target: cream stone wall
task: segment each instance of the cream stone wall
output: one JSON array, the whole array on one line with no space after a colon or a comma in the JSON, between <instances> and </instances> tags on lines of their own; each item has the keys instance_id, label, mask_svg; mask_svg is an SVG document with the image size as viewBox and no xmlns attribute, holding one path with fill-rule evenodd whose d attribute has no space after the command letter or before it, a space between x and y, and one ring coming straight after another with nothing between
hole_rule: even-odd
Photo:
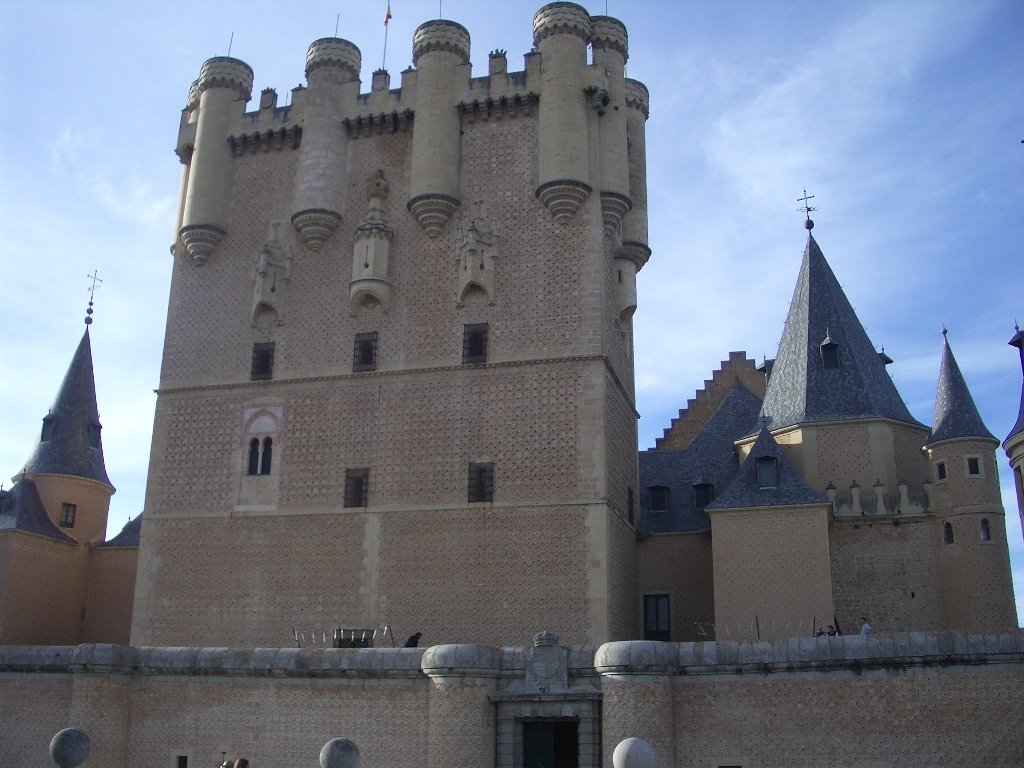
<instances>
[{"instance_id":1,"label":"cream stone wall","mask_svg":"<svg viewBox=\"0 0 1024 768\"><path fill-rule=\"evenodd\" d=\"M88 643L102 642L106 643L127 644L130 638L131 620L138 561L138 547L101 547L89 551L88 585L82 631L82 641Z\"/></svg>"},{"instance_id":2,"label":"cream stone wall","mask_svg":"<svg viewBox=\"0 0 1024 768\"><path fill-rule=\"evenodd\" d=\"M708 510L712 528L715 618L718 639L732 640L777 639L810 634L815 623L819 626L830 624L834 612L828 532L828 514L824 506L776 507L748 510Z\"/></svg>"},{"instance_id":3,"label":"cream stone wall","mask_svg":"<svg viewBox=\"0 0 1024 768\"><path fill-rule=\"evenodd\" d=\"M668 594L670 601L670 624L671 640L675 642L713 639L715 635L715 609L713 575L712 540L710 534L679 533L675 534L658 534L646 537L638 543L638 561L639 567L638 586L639 596L635 610L642 615L642 596L648 594Z\"/></svg>"},{"instance_id":4,"label":"cream stone wall","mask_svg":"<svg viewBox=\"0 0 1024 768\"><path fill-rule=\"evenodd\" d=\"M108 485L84 478L65 475L31 475L47 512L54 525L59 527L67 535L81 543L96 543L105 540L109 504L113 489ZM63 503L76 504L74 527L69 528L60 527L60 515Z\"/></svg>"}]
</instances>

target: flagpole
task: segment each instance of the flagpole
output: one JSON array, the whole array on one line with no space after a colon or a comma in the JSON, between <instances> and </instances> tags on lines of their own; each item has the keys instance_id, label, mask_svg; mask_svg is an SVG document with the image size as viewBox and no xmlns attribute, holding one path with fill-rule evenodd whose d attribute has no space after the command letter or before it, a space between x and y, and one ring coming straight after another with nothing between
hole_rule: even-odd
<instances>
[{"instance_id":1,"label":"flagpole","mask_svg":"<svg viewBox=\"0 0 1024 768\"><path fill-rule=\"evenodd\" d=\"M382 69L386 69L386 54L387 48L388 30L388 26L389 25L385 24L385 33L383 54L382 61Z\"/></svg>"}]
</instances>

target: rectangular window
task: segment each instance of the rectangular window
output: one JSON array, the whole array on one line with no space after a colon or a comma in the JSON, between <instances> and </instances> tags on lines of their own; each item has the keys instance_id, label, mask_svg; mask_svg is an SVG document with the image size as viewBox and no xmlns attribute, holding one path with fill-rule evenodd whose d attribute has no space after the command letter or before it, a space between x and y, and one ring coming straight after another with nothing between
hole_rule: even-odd
<instances>
[{"instance_id":1,"label":"rectangular window","mask_svg":"<svg viewBox=\"0 0 1024 768\"><path fill-rule=\"evenodd\" d=\"M96 423L89 423L87 430L87 435L88 443L91 448L98 449L100 448L100 442L101 426Z\"/></svg>"},{"instance_id":2,"label":"rectangular window","mask_svg":"<svg viewBox=\"0 0 1024 768\"><path fill-rule=\"evenodd\" d=\"M669 492L669 488L665 486L653 486L649 488L649 509L653 512L662 512L667 511L668 507Z\"/></svg>"},{"instance_id":3,"label":"rectangular window","mask_svg":"<svg viewBox=\"0 0 1024 768\"><path fill-rule=\"evenodd\" d=\"M366 468L346 469L344 496L344 507L367 507L368 478L369 470Z\"/></svg>"},{"instance_id":4,"label":"rectangular window","mask_svg":"<svg viewBox=\"0 0 1024 768\"><path fill-rule=\"evenodd\" d=\"M778 488L778 472L777 457L767 456L758 458L756 467L759 487L760 489Z\"/></svg>"},{"instance_id":5,"label":"rectangular window","mask_svg":"<svg viewBox=\"0 0 1024 768\"><path fill-rule=\"evenodd\" d=\"M376 365L377 332L374 332L356 334L355 338L353 356L353 372L375 371Z\"/></svg>"},{"instance_id":6,"label":"rectangular window","mask_svg":"<svg viewBox=\"0 0 1024 768\"><path fill-rule=\"evenodd\" d=\"M643 599L644 627L644 640L670 641L670 605L669 594L656 594L654 595L644 595Z\"/></svg>"},{"instance_id":7,"label":"rectangular window","mask_svg":"<svg viewBox=\"0 0 1024 768\"><path fill-rule=\"evenodd\" d=\"M966 457L967 472L968 476L975 477L979 477L982 475L981 468L980 457Z\"/></svg>"},{"instance_id":8,"label":"rectangular window","mask_svg":"<svg viewBox=\"0 0 1024 768\"><path fill-rule=\"evenodd\" d=\"M947 476L946 467L945 462L937 462L935 466L937 479L940 481L946 480Z\"/></svg>"},{"instance_id":9,"label":"rectangular window","mask_svg":"<svg viewBox=\"0 0 1024 768\"><path fill-rule=\"evenodd\" d=\"M468 474L468 502L493 502L493 484L494 464L490 462L470 462Z\"/></svg>"},{"instance_id":10,"label":"rectangular window","mask_svg":"<svg viewBox=\"0 0 1024 768\"><path fill-rule=\"evenodd\" d=\"M188 757L183 755L179 755L176 759L176 768L188 768Z\"/></svg>"},{"instance_id":11,"label":"rectangular window","mask_svg":"<svg viewBox=\"0 0 1024 768\"><path fill-rule=\"evenodd\" d=\"M272 378L274 359L275 342L264 342L262 343L254 343L253 348L252 359L251 380L255 381L260 380L268 380Z\"/></svg>"},{"instance_id":12,"label":"rectangular window","mask_svg":"<svg viewBox=\"0 0 1024 768\"><path fill-rule=\"evenodd\" d=\"M694 497L694 505L697 510L703 510L707 505L711 503L713 496L713 484L705 483L693 485Z\"/></svg>"},{"instance_id":13,"label":"rectangular window","mask_svg":"<svg viewBox=\"0 0 1024 768\"><path fill-rule=\"evenodd\" d=\"M488 326L488 323L464 324L463 353L462 363L466 364L487 362L487 346Z\"/></svg>"},{"instance_id":14,"label":"rectangular window","mask_svg":"<svg viewBox=\"0 0 1024 768\"><path fill-rule=\"evenodd\" d=\"M47 442L52 439L55 429L55 420L52 416L48 416L43 419L42 429L40 439L41 442Z\"/></svg>"},{"instance_id":15,"label":"rectangular window","mask_svg":"<svg viewBox=\"0 0 1024 768\"><path fill-rule=\"evenodd\" d=\"M77 508L75 504L66 503L62 503L59 523L60 527L67 528L74 528L76 513Z\"/></svg>"}]
</instances>

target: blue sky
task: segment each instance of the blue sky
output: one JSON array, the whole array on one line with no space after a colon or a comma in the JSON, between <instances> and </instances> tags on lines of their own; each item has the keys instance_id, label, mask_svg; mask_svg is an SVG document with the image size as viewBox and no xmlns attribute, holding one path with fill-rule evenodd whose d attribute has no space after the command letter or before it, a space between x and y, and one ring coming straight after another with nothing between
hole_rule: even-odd
<instances>
[{"instance_id":1,"label":"blue sky","mask_svg":"<svg viewBox=\"0 0 1024 768\"><path fill-rule=\"evenodd\" d=\"M731 349L774 357L806 238L797 201L805 187L814 197L815 235L873 341L897 361L889 370L914 416L931 423L943 325L987 426L1001 440L1015 421L1021 389L1020 359L1006 343L1024 314L1022 259L1024 236L1024 103L1019 79L1024 69L1024 1L764 2L754 0L663 2L609 0L608 12L626 22L630 37L629 75L646 83L651 94L648 146L652 259L640 274L635 333L640 446L646 449ZM173 149L188 88L206 57L232 52L255 69L255 90L274 86L282 101L302 81L307 44L337 31L362 49L364 87L382 60L384 2L304 2L301 8L266 2L15 2L0 0L0 81L9 107L0 128L0 265L4 278L0 390L5 438L0 446L0 475L7 479L24 464L83 327L89 272L100 270L93 344L108 471L118 490L111 507L111 533L142 509L171 263L170 246L181 171ZM531 44L531 19L541 2L442 0L443 15L468 27L475 75L484 74L491 49L508 49L510 69L520 69ZM394 79L411 63L411 35L418 23L438 15L438 3L393 0L386 64ZM1024 616L1024 545L1004 453L999 454L1019 611ZM585 3L592 14L605 13L605 2Z\"/></svg>"}]
</instances>

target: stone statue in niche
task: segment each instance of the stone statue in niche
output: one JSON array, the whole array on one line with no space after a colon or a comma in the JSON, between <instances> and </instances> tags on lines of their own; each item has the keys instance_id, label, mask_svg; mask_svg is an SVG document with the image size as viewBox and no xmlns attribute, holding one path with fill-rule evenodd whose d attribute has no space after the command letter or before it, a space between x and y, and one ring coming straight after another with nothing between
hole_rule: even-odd
<instances>
[{"instance_id":1,"label":"stone statue in niche","mask_svg":"<svg viewBox=\"0 0 1024 768\"><path fill-rule=\"evenodd\" d=\"M352 279L350 285L350 312L354 314L359 307L381 306L386 310L390 303L391 293L390 270L390 243L393 237L393 230L388 223L385 207L390 190L382 169L378 169L367 181L368 210L365 218L353 232L353 246Z\"/></svg>"},{"instance_id":2,"label":"stone statue in niche","mask_svg":"<svg viewBox=\"0 0 1024 768\"><path fill-rule=\"evenodd\" d=\"M262 315L270 314L274 316L277 325L282 325L284 288L290 280L292 258L280 241L279 236L281 221L271 222L268 240L259 253L255 270L254 282L253 322L255 326Z\"/></svg>"},{"instance_id":3,"label":"stone statue in niche","mask_svg":"<svg viewBox=\"0 0 1024 768\"><path fill-rule=\"evenodd\" d=\"M457 306L461 308L467 293L474 289L483 291L487 296L489 305L495 304L495 275L494 262L497 252L498 239L494 222L486 216L483 202L476 202L472 205L473 211L462 217L459 223L455 242L457 255L458 281Z\"/></svg>"}]
</instances>

